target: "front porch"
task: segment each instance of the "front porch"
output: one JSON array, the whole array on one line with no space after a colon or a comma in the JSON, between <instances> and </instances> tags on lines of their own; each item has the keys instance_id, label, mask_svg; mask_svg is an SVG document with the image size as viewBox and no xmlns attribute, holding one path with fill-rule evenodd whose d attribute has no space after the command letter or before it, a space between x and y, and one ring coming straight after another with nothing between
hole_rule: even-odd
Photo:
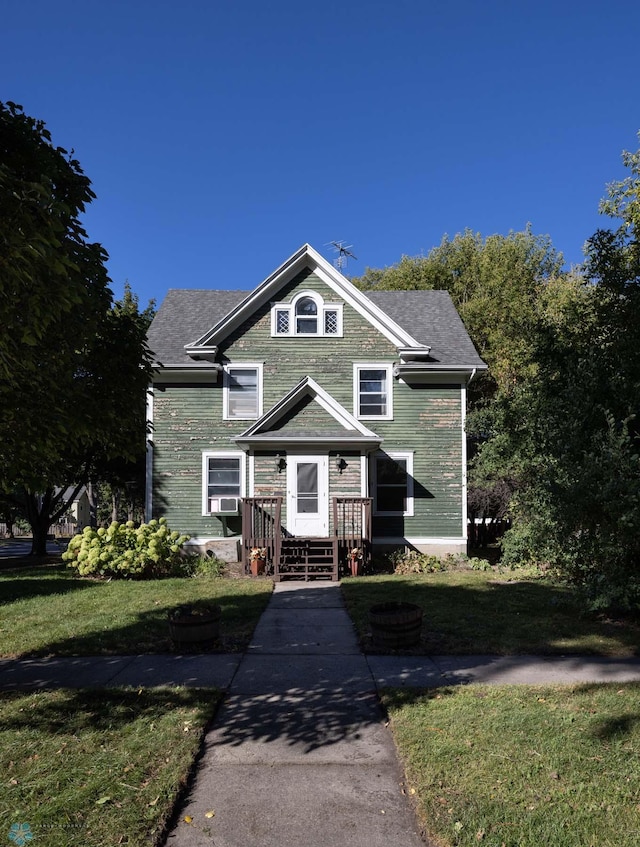
<instances>
[{"instance_id":1,"label":"front porch","mask_svg":"<svg viewBox=\"0 0 640 847\"><path fill-rule=\"evenodd\" d=\"M341 496L332 498L331 523L331 535L322 538L293 536L282 524L282 496L266 497L245 497L242 502L242 557L245 574L250 573L250 553L253 548L265 549L268 572L276 582L286 579L329 579L336 582L347 569L350 552L355 549L359 549L363 568L370 566L372 530L371 526L372 498Z\"/></svg>"}]
</instances>

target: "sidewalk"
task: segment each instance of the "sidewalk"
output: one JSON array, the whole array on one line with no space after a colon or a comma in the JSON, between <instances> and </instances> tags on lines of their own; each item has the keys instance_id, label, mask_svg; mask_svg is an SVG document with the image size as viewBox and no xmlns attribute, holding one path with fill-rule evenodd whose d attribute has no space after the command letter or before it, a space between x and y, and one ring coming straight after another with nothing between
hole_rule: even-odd
<instances>
[{"instance_id":1,"label":"sidewalk","mask_svg":"<svg viewBox=\"0 0 640 847\"><path fill-rule=\"evenodd\" d=\"M403 781L390 732L384 724L367 661L361 653L337 583L279 583L260 620L247 654L242 658L212 730L206 735L203 755L192 789L166 847L197 847L214 843L219 847L326 847L337 844L358 847L424 847L410 803L402 790ZM207 819L206 811L215 809L215 818Z\"/></svg>"},{"instance_id":2,"label":"sidewalk","mask_svg":"<svg viewBox=\"0 0 640 847\"><path fill-rule=\"evenodd\" d=\"M0 690L25 689L176 685L224 688L228 693L206 740L192 788L165 847L197 847L214 843L219 847L326 847L336 845L358 847L424 847L402 781L390 732L385 726L375 692L385 686L429 687L476 682L493 684L617 682L640 680L640 659L618 660L591 657L479 656L362 656L337 583L283 583L278 583L245 655L159 655L0 660Z\"/></svg>"}]
</instances>

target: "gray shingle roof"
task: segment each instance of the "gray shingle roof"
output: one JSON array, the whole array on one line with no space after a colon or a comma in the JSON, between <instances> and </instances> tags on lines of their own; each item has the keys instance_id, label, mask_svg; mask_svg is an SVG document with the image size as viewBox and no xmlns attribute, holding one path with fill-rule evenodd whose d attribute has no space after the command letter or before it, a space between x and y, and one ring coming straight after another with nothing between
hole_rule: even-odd
<instances>
[{"instance_id":1,"label":"gray shingle roof","mask_svg":"<svg viewBox=\"0 0 640 847\"><path fill-rule=\"evenodd\" d=\"M464 365L475 367L483 364L470 339L447 291L410 291L365 292L371 300L420 343L432 346L430 359L443 365ZM155 360L165 364L193 364L193 360L185 354L184 346L195 342L244 300L251 293L247 291L188 290L170 289L151 325L148 336L149 347L155 355Z\"/></svg>"},{"instance_id":2,"label":"gray shingle roof","mask_svg":"<svg viewBox=\"0 0 640 847\"><path fill-rule=\"evenodd\" d=\"M432 347L430 358L444 365L457 365L482 366L483 364L454 305L448 292L443 290L411 290L407 291L386 291L364 292L373 302L419 342Z\"/></svg>"},{"instance_id":3,"label":"gray shingle roof","mask_svg":"<svg viewBox=\"0 0 640 847\"><path fill-rule=\"evenodd\" d=\"M170 289L155 316L148 332L148 345L154 354L155 360L165 364L193 364L193 360L185 353L184 346L195 342L248 296L248 291L239 291L187 289Z\"/></svg>"}]
</instances>

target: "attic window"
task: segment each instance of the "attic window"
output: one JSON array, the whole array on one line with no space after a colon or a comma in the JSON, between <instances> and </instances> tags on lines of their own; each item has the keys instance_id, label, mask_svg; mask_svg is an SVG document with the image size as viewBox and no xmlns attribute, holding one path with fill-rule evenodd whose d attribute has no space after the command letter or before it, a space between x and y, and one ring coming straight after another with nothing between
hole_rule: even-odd
<instances>
[{"instance_id":1,"label":"attic window","mask_svg":"<svg viewBox=\"0 0 640 847\"><path fill-rule=\"evenodd\" d=\"M309 297L302 297L297 303L295 308L296 322L296 334L317 334L318 326L318 322L317 318L318 310L316 303Z\"/></svg>"},{"instance_id":2,"label":"attic window","mask_svg":"<svg viewBox=\"0 0 640 847\"><path fill-rule=\"evenodd\" d=\"M276 303L272 307L271 333L273 337L312 336L325 336L342 337L342 304L326 304L318 293L307 291L301 293L289 303Z\"/></svg>"},{"instance_id":3,"label":"attic window","mask_svg":"<svg viewBox=\"0 0 640 847\"><path fill-rule=\"evenodd\" d=\"M334 335L338 334L338 312L334 309L325 309L324 314L324 335Z\"/></svg>"},{"instance_id":4,"label":"attic window","mask_svg":"<svg viewBox=\"0 0 640 847\"><path fill-rule=\"evenodd\" d=\"M290 325L290 313L288 309L278 309L276 312L276 334L288 334Z\"/></svg>"}]
</instances>

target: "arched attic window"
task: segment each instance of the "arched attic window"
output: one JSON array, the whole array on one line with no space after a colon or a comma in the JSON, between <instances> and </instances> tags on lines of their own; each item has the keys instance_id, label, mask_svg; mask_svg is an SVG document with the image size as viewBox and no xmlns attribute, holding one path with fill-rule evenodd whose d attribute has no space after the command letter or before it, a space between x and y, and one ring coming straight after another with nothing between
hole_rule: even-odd
<instances>
[{"instance_id":1,"label":"arched attic window","mask_svg":"<svg viewBox=\"0 0 640 847\"><path fill-rule=\"evenodd\" d=\"M295 314L296 334L318 334L318 310L317 305L311 297L303 297L297 301L295 308Z\"/></svg>"},{"instance_id":2,"label":"arched attic window","mask_svg":"<svg viewBox=\"0 0 640 847\"><path fill-rule=\"evenodd\" d=\"M333 304L325 303L320 295L311 291L300 292L290 303L272 303L272 336L321 336L342 337L342 304Z\"/></svg>"}]
</instances>

